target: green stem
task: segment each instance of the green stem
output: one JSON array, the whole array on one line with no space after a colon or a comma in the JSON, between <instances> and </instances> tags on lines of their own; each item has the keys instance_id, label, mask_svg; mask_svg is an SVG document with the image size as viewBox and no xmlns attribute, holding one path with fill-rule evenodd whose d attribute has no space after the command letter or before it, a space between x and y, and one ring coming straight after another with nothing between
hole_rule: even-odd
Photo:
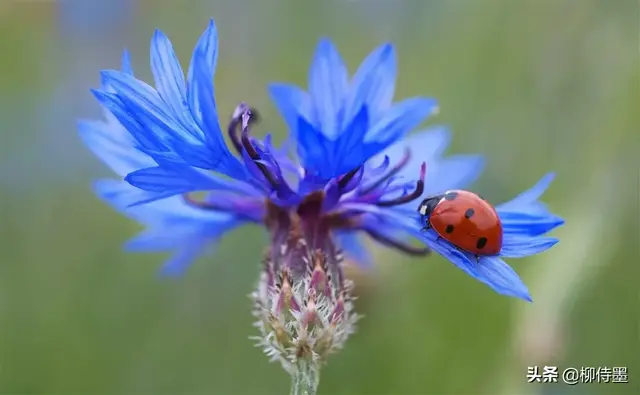
<instances>
[{"instance_id":1,"label":"green stem","mask_svg":"<svg viewBox=\"0 0 640 395\"><path fill-rule=\"evenodd\" d=\"M296 371L292 375L292 381L290 395L316 395L319 382L319 371L318 367L305 361L298 361L297 367Z\"/></svg>"}]
</instances>

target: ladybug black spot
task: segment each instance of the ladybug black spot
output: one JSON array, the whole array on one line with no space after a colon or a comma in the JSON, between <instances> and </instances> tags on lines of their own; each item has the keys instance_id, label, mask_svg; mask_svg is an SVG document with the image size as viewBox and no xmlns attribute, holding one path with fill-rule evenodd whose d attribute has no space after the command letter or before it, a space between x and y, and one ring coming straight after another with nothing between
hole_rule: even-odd
<instances>
[{"instance_id":1,"label":"ladybug black spot","mask_svg":"<svg viewBox=\"0 0 640 395\"><path fill-rule=\"evenodd\" d=\"M484 237L480 237L477 241L476 246L478 249L482 249L486 246L488 239Z\"/></svg>"},{"instance_id":2,"label":"ladybug black spot","mask_svg":"<svg viewBox=\"0 0 640 395\"><path fill-rule=\"evenodd\" d=\"M452 225L447 225L445 229L445 232L448 234L452 233L454 230L454 226Z\"/></svg>"},{"instance_id":3,"label":"ladybug black spot","mask_svg":"<svg viewBox=\"0 0 640 395\"><path fill-rule=\"evenodd\" d=\"M464 215L466 219L470 219L475 213L475 210L472 208L470 208L466 210Z\"/></svg>"},{"instance_id":4,"label":"ladybug black spot","mask_svg":"<svg viewBox=\"0 0 640 395\"><path fill-rule=\"evenodd\" d=\"M458 193L456 192L449 192L445 194L444 199L448 201L451 201L456 199L458 195Z\"/></svg>"}]
</instances>

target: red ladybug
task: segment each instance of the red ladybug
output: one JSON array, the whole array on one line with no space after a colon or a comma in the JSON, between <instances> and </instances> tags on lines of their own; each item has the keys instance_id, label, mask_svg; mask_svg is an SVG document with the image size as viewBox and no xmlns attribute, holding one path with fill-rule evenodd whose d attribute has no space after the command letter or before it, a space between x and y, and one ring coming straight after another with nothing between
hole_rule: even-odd
<instances>
[{"instance_id":1,"label":"red ladybug","mask_svg":"<svg viewBox=\"0 0 640 395\"><path fill-rule=\"evenodd\" d=\"M425 223L425 229L434 229L438 235L460 249L475 255L478 262L480 256L498 255L502 247L503 231L500 219L494 207L486 201L474 193L462 190L453 190L425 199L420 205L418 209Z\"/></svg>"}]
</instances>

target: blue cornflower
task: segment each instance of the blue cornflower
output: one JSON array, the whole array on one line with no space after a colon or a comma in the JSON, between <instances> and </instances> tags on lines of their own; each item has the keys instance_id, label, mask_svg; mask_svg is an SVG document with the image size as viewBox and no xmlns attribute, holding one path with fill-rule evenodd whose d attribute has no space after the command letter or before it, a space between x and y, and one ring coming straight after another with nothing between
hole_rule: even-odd
<instances>
[{"instance_id":1,"label":"blue cornflower","mask_svg":"<svg viewBox=\"0 0 640 395\"><path fill-rule=\"evenodd\" d=\"M257 114L244 103L237 107L226 130L235 154L226 146L218 119L212 81L217 59L217 31L212 20L194 49L186 79L168 38L158 30L151 41L151 65L156 88L136 79L125 55L122 70L102 72L102 87L93 93L106 110L107 122L82 122L79 129L88 146L125 180L102 180L95 186L100 197L149 227L127 245L134 250L172 250L178 253L163 267L164 274L180 274L203 249L217 240L229 230L249 222L264 226L271 237L270 262L284 259L279 252L292 236L303 238L309 251L321 250L336 259L341 249L362 265L371 261L359 235L366 234L381 244L414 255L427 255L431 248L498 292L531 300L526 287L500 257L484 257L478 262L428 231L424 233L416 209L421 198L464 186L474 180L483 168L483 158L474 154L441 158L451 136L444 127L433 128L407 136L409 132L438 110L435 99L414 98L392 103L397 69L395 50L391 44L382 45L367 56L351 79L339 54L329 39L320 40L310 69L308 92L288 84L272 84L269 91L288 126L291 137L280 147L276 147L268 133L263 141L250 134ZM535 200L551 180L547 177L531 191L509 204L497 206L504 228L503 257L532 255L550 248L557 240L540 236L563 223ZM204 198L196 201L191 192L207 192ZM428 247L417 248L409 243L414 238ZM302 272L303 264L288 262ZM296 156L290 154L288 146L294 145Z\"/></svg>"},{"instance_id":2,"label":"blue cornflower","mask_svg":"<svg viewBox=\"0 0 640 395\"><path fill-rule=\"evenodd\" d=\"M235 110L226 130L231 144L226 145L218 117L212 81L217 59L217 32L212 20L194 49L186 79L168 38L158 30L151 41L151 65L155 88L134 77L126 52L121 70L102 71L102 88L92 91L105 110L106 121L82 121L79 126L86 145L124 180L101 180L95 185L98 195L119 210L145 224L147 229L127 244L133 250L172 250L175 254L163 268L164 274L179 274L206 247L234 228L247 223L263 225L270 237L258 286L252 295L259 331L258 344L293 376L294 386L315 394L319 368L329 354L342 347L359 318L352 309L351 282L344 277L342 250L362 265L370 261L360 237L364 233L380 244L423 257L433 249L473 276L494 288L498 292L531 300L525 286L500 257L484 257L476 261L424 228L416 209L422 198L465 186L479 176L484 158L472 154L441 158L451 136L445 128L432 128L407 137L408 133L438 110L435 99L415 98L392 103L397 70L394 46L385 43L367 56L351 79L335 47L327 39L319 42L309 74L309 92L291 85L273 84L269 91L289 127L290 137L282 146L275 146L269 134L262 141L250 133L257 118L255 110L242 102ZM546 180L498 210L504 226L502 257L525 256L549 249L557 240L541 236L563 222L536 200L551 179ZM423 243L419 249L410 243L413 238ZM195 199L193 192L204 192L204 198ZM297 156L288 151L291 144Z\"/></svg>"},{"instance_id":3,"label":"blue cornflower","mask_svg":"<svg viewBox=\"0 0 640 395\"><path fill-rule=\"evenodd\" d=\"M272 85L271 93L291 128L291 142L296 144L300 162L289 156L286 147L274 147L269 134L262 142L250 134L252 116L246 104L239 105L227 129L235 155L226 146L219 123L212 82L217 58L217 32L212 20L195 47L186 80L168 38L157 30L151 42L151 64L156 89L135 78L126 53L121 71L102 71L102 87L92 92L106 110L107 122L86 121L80 122L80 132L87 145L125 181L101 180L95 185L98 195L118 209L148 226L146 232L127 243L132 250L172 250L178 252L163 268L163 273L180 274L199 252L232 228L248 223L265 224L275 242L282 239L292 216L313 223L315 244L322 249L340 247L360 263L367 264L370 259L357 232L362 231L381 243L412 254L426 254L428 249L411 247L402 237L402 229L381 229L358 212L343 209L345 203L358 203L377 206L387 210L408 205L426 194L463 186L474 180L481 171L483 158L474 154L440 158L450 139L449 131L440 126L402 139L412 129L437 110L435 99L415 98L395 104L391 103L396 75L395 51L391 45L384 45L369 54L349 83L344 66L332 44L326 40L320 41L310 73L310 93L285 85ZM195 201L190 192L208 191L204 200ZM430 162L426 174L423 161ZM431 182L425 187L425 173Z\"/></svg>"}]
</instances>

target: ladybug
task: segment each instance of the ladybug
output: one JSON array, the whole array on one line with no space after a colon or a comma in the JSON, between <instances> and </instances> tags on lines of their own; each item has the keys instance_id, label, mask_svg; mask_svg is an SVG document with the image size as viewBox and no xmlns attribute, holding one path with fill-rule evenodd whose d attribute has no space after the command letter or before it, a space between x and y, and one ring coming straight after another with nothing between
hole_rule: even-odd
<instances>
[{"instance_id":1,"label":"ladybug","mask_svg":"<svg viewBox=\"0 0 640 395\"><path fill-rule=\"evenodd\" d=\"M480 256L489 256L496 255L501 251L503 239L503 229L499 216L492 205L479 196L471 192L462 190L452 190L439 195L429 197L422 201L418 210L425 224L423 230L432 229L443 239L449 242L459 249L474 254L478 263Z\"/></svg>"}]
</instances>

